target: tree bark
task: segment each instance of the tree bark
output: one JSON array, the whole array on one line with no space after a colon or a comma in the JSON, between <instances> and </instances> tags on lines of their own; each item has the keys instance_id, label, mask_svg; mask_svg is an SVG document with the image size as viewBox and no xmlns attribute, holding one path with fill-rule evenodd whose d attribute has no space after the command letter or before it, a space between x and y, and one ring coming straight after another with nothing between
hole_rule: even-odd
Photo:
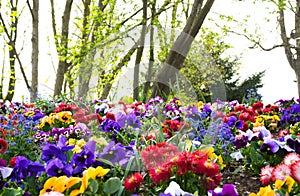
<instances>
[{"instance_id":1,"label":"tree bark","mask_svg":"<svg viewBox=\"0 0 300 196\"><path fill-rule=\"evenodd\" d=\"M86 97L89 90L89 85L92 74L93 65L89 64L88 65L83 67L83 66L80 67L79 84L79 88L78 97L82 98ZM94 29L96 30L92 32L91 41L93 43L95 43L96 39L95 31L99 30L100 22L98 21L96 21ZM101 11L103 12L106 6L106 5L103 4L103 0L99 0L98 2L98 6ZM95 54L96 54L96 50L92 51L91 52L91 59L94 58ZM85 17L86 19L90 12L85 10L84 13L84 19ZM85 40L87 40L87 35L85 34L83 34L82 38ZM86 23L83 25L85 26L88 24ZM92 1L88 0L90 4L90 2Z\"/></svg>"},{"instance_id":2,"label":"tree bark","mask_svg":"<svg viewBox=\"0 0 300 196\"><path fill-rule=\"evenodd\" d=\"M292 46L289 42L289 39L287 35L285 24L285 20L284 9L283 7L279 7L279 16L278 20L280 28L280 34L283 44L285 52L286 57L289 64L294 71L296 76L298 92L298 98L300 98L300 41L299 37L293 37L292 33L290 38L295 38L296 40L296 47L294 48ZM295 21L295 25L294 34L299 35L300 33L300 0L297 0L296 4ZM296 51L296 54L293 53L293 49L297 50Z\"/></svg>"},{"instance_id":3,"label":"tree bark","mask_svg":"<svg viewBox=\"0 0 300 196\"><path fill-rule=\"evenodd\" d=\"M152 77L153 73L154 57L154 26L155 14L156 10L155 8L156 4L156 0L153 0L151 10L150 35L150 42L149 59L149 63L147 71L145 78L146 81L144 86L143 93L143 100L144 104L146 102L148 98L148 94L150 87L150 81L153 76Z\"/></svg>"},{"instance_id":4,"label":"tree bark","mask_svg":"<svg viewBox=\"0 0 300 196\"><path fill-rule=\"evenodd\" d=\"M203 0L195 0L192 9L191 13L183 30L174 43L170 51L162 68L158 74L155 81L153 85L153 89L151 97L159 96L166 100L170 92L170 88L168 84L169 82L174 83L176 79L177 74L181 68L184 61L190 49L192 43L195 37L198 33L204 21L214 2L214 0L207 0L203 6Z\"/></svg>"},{"instance_id":5,"label":"tree bark","mask_svg":"<svg viewBox=\"0 0 300 196\"><path fill-rule=\"evenodd\" d=\"M32 9L29 2L29 0L27 1L32 17L32 40L31 38L32 44L32 52L31 56L32 72L31 90L30 99L31 103L37 99L38 87L38 67L39 47L39 26L38 28L39 22L39 0L33 0L32 2L33 4Z\"/></svg>"},{"instance_id":6,"label":"tree bark","mask_svg":"<svg viewBox=\"0 0 300 196\"><path fill-rule=\"evenodd\" d=\"M141 34L140 42L137 50L136 59L134 68L134 72L133 89L133 100L139 101L139 75L140 65L144 47L145 38L146 34L147 16L147 0L143 0L143 20Z\"/></svg>"},{"instance_id":7,"label":"tree bark","mask_svg":"<svg viewBox=\"0 0 300 196\"><path fill-rule=\"evenodd\" d=\"M54 96L57 96L61 94L63 84L64 80L64 75L67 71L70 65L64 58L62 59L61 57L66 57L67 55L68 43L69 29L69 25L72 7L73 0L67 0L65 6L64 13L62 19L62 26L61 39L59 48L57 48L59 56L60 57L57 70L56 74L56 78L54 90ZM55 14L53 13L52 14L52 22L53 30L56 33L55 19L54 18ZM53 9L52 9L52 13L55 10ZM55 34L53 35L56 36ZM56 37L54 38L57 39Z\"/></svg>"}]
</instances>

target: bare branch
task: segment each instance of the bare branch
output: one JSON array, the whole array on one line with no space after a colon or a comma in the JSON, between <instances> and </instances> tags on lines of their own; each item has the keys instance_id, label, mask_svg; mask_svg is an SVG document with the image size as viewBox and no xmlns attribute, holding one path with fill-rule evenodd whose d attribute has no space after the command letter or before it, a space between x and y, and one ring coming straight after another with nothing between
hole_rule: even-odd
<instances>
[{"instance_id":1,"label":"bare branch","mask_svg":"<svg viewBox=\"0 0 300 196\"><path fill-rule=\"evenodd\" d=\"M32 17L34 20L34 16L32 8L30 4L29 0L26 1L26 2L30 11Z\"/></svg>"}]
</instances>

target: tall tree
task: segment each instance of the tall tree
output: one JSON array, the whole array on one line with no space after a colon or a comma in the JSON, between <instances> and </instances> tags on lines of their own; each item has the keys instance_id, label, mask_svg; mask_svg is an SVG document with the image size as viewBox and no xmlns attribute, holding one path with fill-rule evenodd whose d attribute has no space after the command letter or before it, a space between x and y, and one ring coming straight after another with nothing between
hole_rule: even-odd
<instances>
[{"instance_id":1,"label":"tall tree","mask_svg":"<svg viewBox=\"0 0 300 196\"><path fill-rule=\"evenodd\" d=\"M149 59L148 68L145 77L145 83L143 91L143 102L146 102L147 98L148 100L148 95L150 87L150 81L153 76L152 77L153 73L154 57L154 26L155 22L156 4L156 0L153 0L151 4L151 14L150 31L150 44L149 55Z\"/></svg>"},{"instance_id":2,"label":"tall tree","mask_svg":"<svg viewBox=\"0 0 300 196\"><path fill-rule=\"evenodd\" d=\"M18 63L23 77L28 90L30 90L30 86L27 79L19 54L16 49L17 41L19 17L20 17L18 11L19 1L17 0L15 1L11 0L11 1L7 3L9 10L7 11L9 18L9 19L5 20L5 13L2 13L3 10L1 9L0 14L0 19L1 27L3 30L5 34L5 40L9 49L9 80L7 93L5 97L3 95L3 84L1 84L1 91L0 98L5 99L10 101L13 99L15 91L16 79L16 62ZM2 7L2 2L0 2L0 8L3 8Z\"/></svg>"},{"instance_id":3,"label":"tall tree","mask_svg":"<svg viewBox=\"0 0 300 196\"><path fill-rule=\"evenodd\" d=\"M153 85L153 89L151 97L160 96L165 99L166 99L170 92L170 88L168 85L169 81L174 82L176 78L176 75L181 68L184 61L188 53L192 43L199 31L202 25L214 2L214 0L206 0L208 1L200 0L195 0L192 9L185 26L183 30L174 43L170 51L162 68L158 74L155 81Z\"/></svg>"},{"instance_id":4,"label":"tall tree","mask_svg":"<svg viewBox=\"0 0 300 196\"><path fill-rule=\"evenodd\" d=\"M291 1L289 0L254 0L254 2L260 1L263 2L267 2L272 3L276 7L274 12L277 18L278 22L279 31L281 40L281 43L275 44L271 47L265 47L263 43L258 39L256 39L257 36L250 35L245 33L241 33L231 30L225 29L225 31L237 34L243 36L255 44L252 48L258 47L265 51L270 51L276 48L283 47L285 54L288 63L295 73L297 85L298 93L298 97L300 97L300 38L300 0ZM289 18L290 14L292 14L294 18L294 29L290 32L287 31L288 27L286 24L286 19ZM272 6L268 6L268 8Z\"/></svg>"},{"instance_id":5,"label":"tall tree","mask_svg":"<svg viewBox=\"0 0 300 196\"><path fill-rule=\"evenodd\" d=\"M148 6L147 0L143 0L143 11L142 26L140 42L137 51L135 64L134 71L133 90L133 99L135 100L139 100L139 75L140 65L144 47L145 38L146 34L147 16L147 4Z\"/></svg>"},{"instance_id":6,"label":"tall tree","mask_svg":"<svg viewBox=\"0 0 300 196\"><path fill-rule=\"evenodd\" d=\"M284 48L286 57L288 61L289 64L294 71L296 76L297 82L298 92L298 96L300 99L300 0L296 0L296 5L291 10L293 11L294 15L294 30L290 34L291 37L289 38L286 30L285 19L284 11L286 8L284 7L289 5L288 2L290 1L283 1L278 0L277 4L279 9L279 16L278 20L280 28L280 33L283 44L282 44ZM296 46L294 47L291 43L292 39L296 41Z\"/></svg>"},{"instance_id":7,"label":"tall tree","mask_svg":"<svg viewBox=\"0 0 300 196\"><path fill-rule=\"evenodd\" d=\"M52 23L53 34L54 36L57 52L59 56L58 68L57 69L56 73L56 77L54 89L54 96L60 95L62 90L64 80L64 76L68 69L70 65L70 64L67 60L68 49L69 37L69 26L70 20L73 1L74 0L66 0L64 11L62 18L62 23L61 32L60 36L57 32L57 29L55 15L55 9L53 0L50 0L51 5Z\"/></svg>"},{"instance_id":8,"label":"tall tree","mask_svg":"<svg viewBox=\"0 0 300 196\"><path fill-rule=\"evenodd\" d=\"M32 0L32 6L29 1L30 0L27 0L27 4L31 14L32 20L32 36L31 40L32 42L32 46L31 61L32 67L31 78L32 76L31 87L30 98L31 102L35 101L37 97L38 85L38 69L39 49L39 0Z\"/></svg>"}]
</instances>

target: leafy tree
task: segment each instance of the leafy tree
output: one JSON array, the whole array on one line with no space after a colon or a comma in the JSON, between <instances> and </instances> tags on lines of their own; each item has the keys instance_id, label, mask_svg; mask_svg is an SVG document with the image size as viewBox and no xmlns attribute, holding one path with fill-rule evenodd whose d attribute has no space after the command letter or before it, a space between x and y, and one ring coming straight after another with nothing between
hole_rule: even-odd
<instances>
[{"instance_id":1,"label":"leafy tree","mask_svg":"<svg viewBox=\"0 0 300 196\"><path fill-rule=\"evenodd\" d=\"M173 70L180 70L190 49L192 43L194 39L198 33L202 25L214 2L214 0L206 0L208 1L200 0L195 0L193 4L191 12L188 18L184 28L181 33L177 38L169 52L165 62L162 68L159 72L155 80L156 81L153 86L151 97L160 96L166 99L170 92L170 88L167 84L169 81L174 82L176 78L176 73L170 69L170 66L176 68Z\"/></svg>"},{"instance_id":2,"label":"leafy tree","mask_svg":"<svg viewBox=\"0 0 300 196\"><path fill-rule=\"evenodd\" d=\"M17 44L17 39L19 31L18 27L20 14L21 12L19 11L20 5L18 0L14 1L6 2L0 2L0 34L4 33L3 37L6 43L5 47L8 48L9 70L9 75L8 88L6 96L3 96L4 77L5 63L3 63L2 74L1 78L0 91L0 98L5 99L11 101L14 97L16 81L16 64L18 64L25 82L27 89L30 90L30 86L27 79L20 57L19 53L16 48ZM6 7L2 7L4 3L5 3Z\"/></svg>"},{"instance_id":3,"label":"leafy tree","mask_svg":"<svg viewBox=\"0 0 300 196\"><path fill-rule=\"evenodd\" d=\"M262 87L261 79L263 76L264 72L260 72L249 77L242 81L240 81L240 77L238 73L239 59L226 54L227 50L232 47L224 42L219 34L207 29L203 29L200 34L201 40L195 40L195 41L181 71L192 84L193 88L196 92L198 99L208 102L212 101L212 97L220 99L223 98L230 101L235 100L242 102L244 98L247 94L249 89L257 89ZM224 90L222 89L218 92L213 92L211 88L224 85Z\"/></svg>"}]
</instances>

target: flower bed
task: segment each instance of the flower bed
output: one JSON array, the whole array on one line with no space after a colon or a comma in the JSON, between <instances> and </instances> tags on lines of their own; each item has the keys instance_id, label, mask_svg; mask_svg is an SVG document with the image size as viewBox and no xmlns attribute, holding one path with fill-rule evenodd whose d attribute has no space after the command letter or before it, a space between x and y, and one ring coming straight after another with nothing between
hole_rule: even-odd
<instances>
[{"instance_id":1,"label":"flower bed","mask_svg":"<svg viewBox=\"0 0 300 196\"><path fill-rule=\"evenodd\" d=\"M238 165L232 172L232 176L241 170L260 176L261 189L257 192L249 195L299 194L300 172L300 143L298 139L300 122L300 105L299 100L281 100L272 105L264 105L260 102L249 104L240 104L236 102L218 102L211 104L197 103L184 106L177 97L166 103L157 96L146 103L137 102L131 103L112 103L106 100L95 100L89 103L84 103L77 101L56 101L40 100L33 104L10 103L6 102L1 106L0 143L0 195L166 195L242 195L246 194L236 189L234 184L222 184L222 172L234 165Z\"/></svg>"}]
</instances>

